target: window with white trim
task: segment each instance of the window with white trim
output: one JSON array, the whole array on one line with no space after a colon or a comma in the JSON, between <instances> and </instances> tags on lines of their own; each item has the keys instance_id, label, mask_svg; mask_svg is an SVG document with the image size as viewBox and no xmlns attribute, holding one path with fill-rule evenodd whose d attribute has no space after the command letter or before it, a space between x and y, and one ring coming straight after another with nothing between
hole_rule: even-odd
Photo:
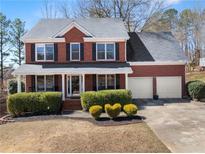
<instances>
[{"instance_id":1,"label":"window with white trim","mask_svg":"<svg viewBox=\"0 0 205 154\"><path fill-rule=\"evenodd\" d=\"M115 43L96 43L96 59L99 60L115 60Z\"/></svg>"},{"instance_id":2,"label":"window with white trim","mask_svg":"<svg viewBox=\"0 0 205 154\"><path fill-rule=\"evenodd\" d=\"M52 43L48 43L50 44L35 44L36 57L36 61L53 61L54 59L54 44Z\"/></svg>"},{"instance_id":3,"label":"window with white trim","mask_svg":"<svg viewBox=\"0 0 205 154\"><path fill-rule=\"evenodd\" d=\"M54 91L54 76L52 75L43 75L39 76L36 76L36 91Z\"/></svg>"},{"instance_id":4,"label":"window with white trim","mask_svg":"<svg viewBox=\"0 0 205 154\"><path fill-rule=\"evenodd\" d=\"M72 56L70 56L72 61L79 61L80 59L80 43L71 43L70 46L70 55Z\"/></svg>"},{"instance_id":5,"label":"window with white trim","mask_svg":"<svg viewBox=\"0 0 205 154\"><path fill-rule=\"evenodd\" d=\"M112 74L108 74L110 75L97 75L97 81L96 79L97 83L97 90L112 89L116 89L116 75Z\"/></svg>"}]
</instances>

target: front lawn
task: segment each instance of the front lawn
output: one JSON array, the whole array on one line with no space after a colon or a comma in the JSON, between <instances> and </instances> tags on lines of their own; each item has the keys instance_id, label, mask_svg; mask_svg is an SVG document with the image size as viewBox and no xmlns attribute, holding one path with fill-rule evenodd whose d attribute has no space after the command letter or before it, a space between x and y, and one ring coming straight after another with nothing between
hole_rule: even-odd
<instances>
[{"instance_id":1,"label":"front lawn","mask_svg":"<svg viewBox=\"0 0 205 154\"><path fill-rule=\"evenodd\" d=\"M36 121L23 122L7 123L9 124L0 125L0 152L157 152L162 152L160 153L170 152L167 148L156 136L148 126L145 122L139 123L126 125L112 126L97 126L90 122L86 121L58 118L59 119L35 120Z\"/></svg>"}]
</instances>

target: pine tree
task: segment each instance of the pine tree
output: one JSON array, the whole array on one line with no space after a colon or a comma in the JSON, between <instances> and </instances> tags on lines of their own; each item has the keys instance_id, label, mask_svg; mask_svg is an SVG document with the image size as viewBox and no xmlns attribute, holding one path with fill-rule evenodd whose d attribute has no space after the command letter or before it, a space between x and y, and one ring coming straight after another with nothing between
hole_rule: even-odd
<instances>
[{"instance_id":1,"label":"pine tree","mask_svg":"<svg viewBox=\"0 0 205 154\"><path fill-rule=\"evenodd\" d=\"M9 44L8 46L9 40L9 34L8 36L9 30L10 20L7 19L5 15L2 15L4 14L0 12L0 70L1 72L0 77L1 83L0 88L1 86L1 92L3 91L3 87L4 73L4 63L6 59L9 55Z\"/></svg>"},{"instance_id":2,"label":"pine tree","mask_svg":"<svg viewBox=\"0 0 205 154\"><path fill-rule=\"evenodd\" d=\"M12 47L13 58L11 58L11 62L12 61L17 64L20 65L21 65L23 60L24 60L23 43L21 40L21 38L25 33L25 22L22 21L18 18L14 20L11 24L11 28L10 32L11 42L10 40Z\"/></svg>"}]
</instances>

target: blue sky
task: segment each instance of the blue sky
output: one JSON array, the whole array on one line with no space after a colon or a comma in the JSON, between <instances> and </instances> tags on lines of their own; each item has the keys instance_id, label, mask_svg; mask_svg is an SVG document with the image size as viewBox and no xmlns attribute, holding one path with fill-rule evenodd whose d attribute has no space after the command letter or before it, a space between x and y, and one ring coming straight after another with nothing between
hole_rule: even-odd
<instances>
[{"instance_id":1,"label":"blue sky","mask_svg":"<svg viewBox=\"0 0 205 154\"><path fill-rule=\"evenodd\" d=\"M42 19L41 9L43 2L43 0L0 0L0 11L4 13L7 17L8 18L12 20L15 18L19 18L25 21L26 21L26 29L30 29L41 17ZM187 8L195 8L200 6L205 8L205 0L165 0L168 6L171 7L175 8L180 11ZM76 4L75 0L68 0L68 5L69 3L70 7L75 8ZM61 1L66 1L64 0L56 0L56 4L57 3Z\"/></svg>"}]
</instances>

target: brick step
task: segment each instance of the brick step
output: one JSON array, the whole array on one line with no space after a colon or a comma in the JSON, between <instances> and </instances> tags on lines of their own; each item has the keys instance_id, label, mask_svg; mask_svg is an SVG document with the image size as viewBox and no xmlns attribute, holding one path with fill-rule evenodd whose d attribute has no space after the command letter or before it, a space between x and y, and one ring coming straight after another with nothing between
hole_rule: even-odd
<instances>
[{"instance_id":1,"label":"brick step","mask_svg":"<svg viewBox=\"0 0 205 154\"><path fill-rule=\"evenodd\" d=\"M64 101L62 111L71 110L82 110L80 99L68 99Z\"/></svg>"}]
</instances>

